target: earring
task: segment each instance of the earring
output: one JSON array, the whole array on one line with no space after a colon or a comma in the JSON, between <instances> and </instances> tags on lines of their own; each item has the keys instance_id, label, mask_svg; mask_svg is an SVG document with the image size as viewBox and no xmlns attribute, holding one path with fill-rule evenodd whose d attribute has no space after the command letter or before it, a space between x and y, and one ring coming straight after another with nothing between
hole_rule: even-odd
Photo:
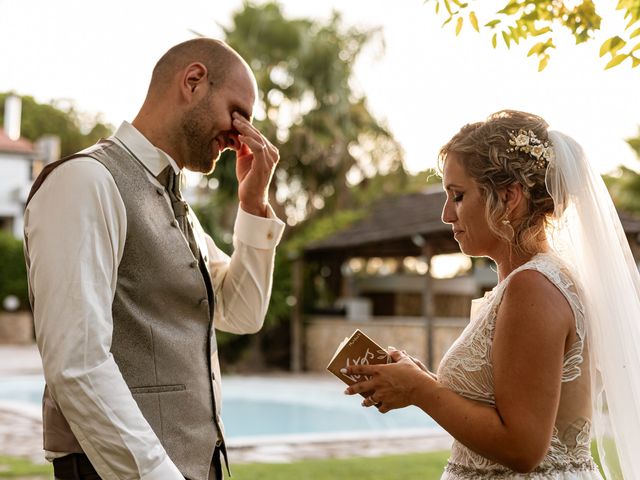
<instances>
[{"instance_id":1,"label":"earring","mask_svg":"<svg viewBox=\"0 0 640 480\"><path fill-rule=\"evenodd\" d=\"M506 218L502 220L501 223L506 226L510 225L510 220L508 219L509 213L509 211L507 211L505 217Z\"/></svg>"}]
</instances>

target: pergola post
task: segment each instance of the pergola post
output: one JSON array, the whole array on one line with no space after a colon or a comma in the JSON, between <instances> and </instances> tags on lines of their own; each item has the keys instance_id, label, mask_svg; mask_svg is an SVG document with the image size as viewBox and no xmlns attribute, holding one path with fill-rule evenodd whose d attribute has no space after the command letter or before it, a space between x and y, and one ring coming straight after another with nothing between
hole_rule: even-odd
<instances>
[{"instance_id":1,"label":"pergola post","mask_svg":"<svg viewBox=\"0 0 640 480\"><path fill-rule=\"evenodd\" d=\"M433 289L433 278L431 274L431 259L433 255L433 248L430 242L427 241L422 247L422 254L429 267L424 279L424 289L422 294L423 302L423 316L425 321L427 333L427 346L426 344L427 354L426 362L428 370L433 371L434 367L434 331L435 309L435 303Z\"/></svg>"},{"instance_id":2,"label":"pergola post","mask_svg":"<svg viewBox=\"0 0 640 480\"><path fill-rule=\"evenodd\" d=\"M292 372L297 373L301 372L303 368L303 351L304 346L303 333L303 277L303 256L301 255L292 260L292 287L295 303L292 307L291 314L290 332L291 338L291 350L290 367Z\"/></svg>"}]
</instances>

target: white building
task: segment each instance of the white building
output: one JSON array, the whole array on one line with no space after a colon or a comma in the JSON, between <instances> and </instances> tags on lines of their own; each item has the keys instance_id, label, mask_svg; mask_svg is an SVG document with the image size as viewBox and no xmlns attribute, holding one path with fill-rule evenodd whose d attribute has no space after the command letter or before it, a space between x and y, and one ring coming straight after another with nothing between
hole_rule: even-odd
<instances>
[{"instance_id":1,"label":"white building","mask_svg":"<svg viewBox=\"0 0 640 480\"><path fill-rule=\"evenodd\" d=\"M8 96L5 105L5 121L4 129L0 131L0 230L8 231L18 238L22 238L23 222L23 213L26 200L33 181L33 164L37 157L36 149L32 143L25 139L20 137L21 103L20 98L13 96Z\"/></svg>"}]
</instances>

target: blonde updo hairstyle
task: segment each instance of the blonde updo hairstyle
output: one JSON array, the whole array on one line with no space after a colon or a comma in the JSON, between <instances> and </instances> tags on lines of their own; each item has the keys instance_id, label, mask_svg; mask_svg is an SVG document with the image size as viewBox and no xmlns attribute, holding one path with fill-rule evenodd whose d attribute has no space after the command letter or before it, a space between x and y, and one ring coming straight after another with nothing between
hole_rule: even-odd
<instances>
[{"instance_id":1,"label":"blonde updo hairstyle","mask_svg":"<svg viewBox=\"0 0 640 480\"><path fill-rule=\"evenodd\" d=\"M478 184L482 195L485 200L485 216L491 231L499 238L509 243L513 254L534 254L545 237L545 230L554 211L554 203L545 186L546 168L535 168L535 159L531 154L513 149L509 133L517 134L519 130L532 131L541 142L548 141L548 124L541 117L528 113L511 110L503 110L489 116L485 121L466 125L440 150L438 166L441 174L448 155L454 153L466 171ZM514 183L521 184L528 212L519 218L508 217L507 206L500 196L500 192Z\"/></svg>"}]
</instances>

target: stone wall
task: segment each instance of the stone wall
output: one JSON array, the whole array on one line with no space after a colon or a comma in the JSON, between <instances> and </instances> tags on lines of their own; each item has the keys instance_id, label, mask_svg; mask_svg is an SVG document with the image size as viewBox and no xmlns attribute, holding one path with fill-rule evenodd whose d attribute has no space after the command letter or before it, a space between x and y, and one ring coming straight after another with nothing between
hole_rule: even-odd
<instances>
[{"instance_id":1,"label":"stone wall","mask_svg":"<svg viewBox=\"0 0 640 480\"><path fill-rule=\"evenodd\" d=\"M307 371L318 372L325 371L338 345L356 329L360 329L382 347L392 346L406 351L413 356L423 361L427 358L428 331L423 319L419 317L388 317L362 321L346 320L341 317L312 317L305 323L305 367ZM448 318L434 320L434 354L435 370L444 354L459 335L467 324L467 319Z\"/></svg>"}]
</instances>

